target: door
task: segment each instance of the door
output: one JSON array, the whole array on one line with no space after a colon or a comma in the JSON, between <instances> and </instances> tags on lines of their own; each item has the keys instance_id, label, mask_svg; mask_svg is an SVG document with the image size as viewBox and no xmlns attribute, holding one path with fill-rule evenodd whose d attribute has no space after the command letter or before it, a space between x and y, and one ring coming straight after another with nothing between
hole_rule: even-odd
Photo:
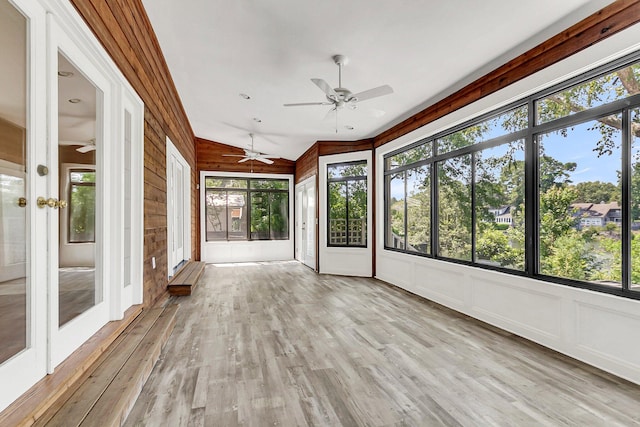
<instances>
[{"instance_id":1,"label":"door","mask_svg":"<svg viewBox=\"0 0 640 427\"><path fill-rule=\"evenodd\" d=\"M190 231L190 199L191 195L190 184L190 167L184 158L170 140L167 137L167 216L168 220L167 229L167 239L169 259L168 275L172 276L182 262L189 259L191 254Z\"/></svg>"},{"instance_id":2,"label":"door","mask_svg":"<svg viewBox=\"0 0 640 427\"><path fill-rule=\"evenodd\" d=\"M315 213L315 176L304 181L296 186L296 244L295 255L297 260L303 263L311 268L315 269L315 232L316 228Z\"/></svg>"},{"instance_id":3,"label":"door","mask_svg":"<svg viewBox=\"0 0 640 427\"><path fill-rule=\"evenodd\" d=\"M37 165L46 163L46 92L42 86L35 84L46 79L46 62L37 49L45 43L44 24L46 15L35 2L0 0L0 69L4 75L0 82L0 385L0 411L47 373L47 284L48 262L46 249L47 243L47 212L36 207L36 197L46 192L47 179L37 174Z\"/></svg>"},{"instance_id":4,"label":"door","mask_svg":"<svg viewBox=\"0 0 640 427\"><path fill-rule=\"evenodd\" d=\"M102 326L109 321L109 296L106 285L111 277L104 263L111 233L106 233L108 219L103 215L111 207L105 203L107 159L104 141L111 140L110 127L104 125L112 121L109 109L111 89L109 80L101 70L65 32L58 24L55 17L50 16L49 63L50 131L48 153L48 178L47 204L42 209L48 213L48 248L51 270L49 274L50 302L49 332L50 336L50 371L97 331Z\"/></svg>"}]
</instances>

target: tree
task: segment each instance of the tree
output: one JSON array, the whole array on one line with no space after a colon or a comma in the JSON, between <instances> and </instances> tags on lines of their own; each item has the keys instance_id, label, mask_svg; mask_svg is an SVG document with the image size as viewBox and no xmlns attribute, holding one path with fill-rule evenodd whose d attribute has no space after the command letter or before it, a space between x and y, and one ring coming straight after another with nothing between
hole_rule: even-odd
<instances>
[{"instance_id":1,"label":"tree","mask_svg":"<svg viewBox=\"0 0 640 427\"><path fill-rule=\"evenodd\" d=\"M588 181L579 183L572 187L575 191L576 196L574 202L575 203L599 203L603 202L607 203L611 201L616 201L620 202L621 191L619 187L609 182L593 181Z\"/></svg>"}]
</instances>

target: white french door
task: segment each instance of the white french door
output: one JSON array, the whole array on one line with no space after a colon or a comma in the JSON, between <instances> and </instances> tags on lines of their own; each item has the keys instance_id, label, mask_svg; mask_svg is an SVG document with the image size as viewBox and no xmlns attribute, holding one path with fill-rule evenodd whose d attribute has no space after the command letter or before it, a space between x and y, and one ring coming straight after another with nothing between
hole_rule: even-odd
<instances>
[{"instance_id":1,"label":"white french door","mask_svg":"<svg viewBox=\"0 0 640 427\"><path fill-rule=\"evenodd\" d=\"M3 77L0 81L0 225L2 229L0 233L0 343L0 411L47 372L48 309L47 290L50 269L47 254L48 236L48 212L37 208L36 199L47 191L48 178L38 175L38 166L47 163L46 92L44 86L38 84L46 79L45 31L46 13L36 2L24 0L0 0L0 67Z\"/></svg>"},{"instance_id":2,"label":"white french door","mask_svg":"<svg viewBox=\"0 0 640 427\"><path fill-rule=\"evenodd\" d=\"M296 186L296 259L313 269L316 269L315 245L316 227L316 195L315 176L306 180Z\"/></svg>"},{"instance_id":3,"label":"white french door","mask_svg":"<svg viewBox=\"0 0 640 427\"><path fill-rule=\"evenodd\" d=\"M190 200L191 195L190 184L190 166L168 137L166 148L167 156L167 238L169 260L168 275L172 276L176 268L184 261L190 259L191 255L190 222Z\"/></svg>"},{"instance_id":4,"label":"white french door","mask_svg":"<svg viewBox=\"0 0 640 427\"><path fill-rule=\"evenodd\" d=\"M0 123L0 411L47 374L110 320L121 319L124 311L133 304L142 302L142 149L143 104L117 71L72 6L68 3L28 0L0 0Z\"/></svg>"}]
</instances>

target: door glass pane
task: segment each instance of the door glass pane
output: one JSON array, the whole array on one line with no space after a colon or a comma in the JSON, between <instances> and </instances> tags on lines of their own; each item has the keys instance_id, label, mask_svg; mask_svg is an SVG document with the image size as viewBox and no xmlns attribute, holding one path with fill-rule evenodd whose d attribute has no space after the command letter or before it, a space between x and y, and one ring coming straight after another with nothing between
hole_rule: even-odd
<instances>
[{"instance_id":1,"label":"door glass pane","mask_svg":"<svg viewBox=\"0 0 640 427\"><path fill-rule=\"evenodd\" d=\"M96 193L101 173L96 170L96 158L101 142L96 132L102 100L101 94L91 82L63 54L58 53L58 87L59 165L60 174L59 199L67 201L69 207L59 210L60 227L59 242L59 326L63 325L93 306L102 301L103 295L96 279L96 244L99 244L100 237L96 230Z\"/></svg>"},{"instance_id":2,"label":"door glass pane","mask_svg":"<svg viewBox=\"0 0 640 427\"><path fill-rule=\"evenodd\" d=\"M29 239L27 221L28 208L32 208L32 202L24 206L26 194L27 184L26 173L27 92L26 69L27 47L26 40L27 24L26 19L5 0L0 0L0 69L4 78L0 81L0 364L28 347L28 298L30 286L28 274L27 243Z\"/></svg>"}]
</instances>

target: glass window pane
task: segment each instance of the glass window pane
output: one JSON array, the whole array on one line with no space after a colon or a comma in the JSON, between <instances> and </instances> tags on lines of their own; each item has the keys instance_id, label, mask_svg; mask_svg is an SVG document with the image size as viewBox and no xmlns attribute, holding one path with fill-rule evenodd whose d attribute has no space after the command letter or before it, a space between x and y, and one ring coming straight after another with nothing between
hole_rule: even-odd
<instances>
[{"instance_id":1,"label":"glass window pane","mask_svg":"<svg viewBox=\"0 0 640 427\"><path fill-rule=\"evenodd\" d=\"M247 188L248 183L246 179L227 178L213 177L205 177L205 188L239 188L243 189Z\"/></svg>"},{"instance_id":2,"label":"glass window pane","mask_svg":"<svg viewBox=\"0 0 640 427\"><path fill-rule=\"evenodd\" d=\"M348 193L348 244L354 246L367 246L367 180L355 180L353 181L348 181L348 185L347 189Z\"/></svg>"},{"instance_id":3,"label":"glass window pane","mask_svg":"<svg viewBox=\"0 0 640 427\"><path fill-rule=\"evenodd\" d=\"M263 189L284 190L288 190L288 180L263 179L262 180L252 179L250 182L250 187L253 189Z\"/></svg>"},{"instance_id":4,"label":"glass window pane","mask_svg":"<svg viewBox=\"0 0 640 427\"><path fill-rule=\"evenodd\" d=\"M227 194L227 213L228 235L228 240L247 240L248 236L247 223L247 193L243 192L229 191Z\"/></svg>"},{"instance_id":5,"label":"glass window pane","mask_svg":"<svg viewBox=\"0 0 640 427\"><path fill-rule=\"evenodd\" d=\"M288 216L289 206L288 193L280 192L273 192L270 196L270 230L271 234L269 238L277 240L288 239L289 235L289 220Z\"/></svg>"},{"instance_id":6,"label":"glass window pane","mask_svg":"<svg viewBox=\"0 0 640 427\"><path fill-rule=\"evenodd\" d=\"M528 110L527 105L524 105L500 114L492 118L479 123L438 139L437 142L437 148L438 154L442 154L485 141L501 136L521 130L526 129L528 125Z\"/></svg>"},{"instance_id":7,"label":"glass window pane","mask_svg":"<svg viewBox=\"0 0 640 427\"><path fill-rule=\"evenodd\" d=\"M491 265L523 270L525 262L524 213L524 140L510 143L475 153L475 198L476 220L476 262Z\"/></svg>"},{"instance_id":8,"label":"glass window pane","mask_svg":"<svg viewBox=\"0 0 640 427\"><path fill-rule=\"evenodd\" d=\"M401 249L405 249L405 172L402 172L386 176L388 192L388 200L386 200L388 212L388 220L386 234L386 243L387 247Z\"/></svg>"},{"instance_id":9,"label":"glass window pane","mask_svg":"<svg viewBox=\"0 0 640 427\"><path fill-rule=\"evenodd\" d=\"M640 108L635 108L631 113L632 130L631 165L630 177L631 183L631 197L630 201L631 209L631 277L630 289L634 291L640 291Z\"/></svg>"},{"instance_id":10,"label":"glass window pane","mask_svg":"<svg viewBox=\"0 0 640 427\"><path fill-rule=\"evenodd\" d=\"M471 261L471 155L469 154L438 163L438 211L439 255L445 257Z\"/></svg>"},{"instance_id":11,"label":"glass window pane","mask_svg":"<svg viewBox=\"0 0 640 427\"><path fill-rule=\"evenodd\" d=\"M225 191L217 191L207 190L205 195L206 211L205 225L206 229L206 241L227 240L227 232L226 211L227 199Z\"/></svg>"},{"instance_id":12,"label":"glass window pane","mask_svg":"<svg viewBox=\"0 0 640 427\"><path fill-rule=\"evenodd\" d=\"M71 183L71 194L69 206L69 243L86 243L95 241L95 185L80 185Z\"/></svg>"},{"instance_id":13,"label":"glass window pane","mask_svg":"<svg viewBox=\"0 0 640 427\"><path fill-rule=\"evenodd\" d=\"M413 148L394 155L386 158L385 161L385 169L390 170L399 166L406 165L432 157L432 140L427 142Z\"/></svg>"},{"instance_id":14,"label":"glass window pane","mask_svg":"<svg viewBox=\"0 0 640 427\"><path fill-rule=\"evenodd\" d=\"M95 171L82 171L74 170L70 172L70 181L73 183L95 183Z\"/></svg>"},{"instance_id":15,"label":"glass window pane","mask_svg":"<svg viewBox=\"0 0 640 427\"><path fill-rule=\"evenodd\" d=\"M621 123L621 115L616 115L543 134L538 136L540 163L539 197L540 215L540 270L542 274L577 280L584 280L609 286L621 287L621 193L618 178L621 167L621 132L610 124Z\"/></svg>"},{"instance_id":16,"label":"glass window pane","mask_svg":"<svg viewBox=\"0 0 640 427\"><path fill-rule=\"evenodd\" d=\"M329 208L329 236L328 241L329 245L347 245L347 186L346 182L328 182Z\"/></svg>"},{"instance_id":17,"label":"glass window pane","mask_svg":"<svg viewBox=\"0 0 640 427\"><path fill-rule=\"evenodd\" d=\"M407 240L408 238L407 250L414 252L429 254L430 250L431 215L430 172L430 166L426 165L420 167L407 170L406 174L407 178Z\"/></svg>"},{"instance_id":18,"label":"glass window pane","mask_svg":"<svg viewBox=\"0 0 640 427\"><path fill-rule=\"evenodd\" d=\"M266 240L270 239L269 203L269 193L263 192L251 192L251 239L258 240Z\"/></svg>"},{"instance_id":19,"label":"glass window pane","mask_svg":"<svg viewBox=\"0 0 640 427\"><path fill-rule=\"evenodd\" d=\"M367 176L367 165L366 161L364 162L358 162L345 164L327 165L327 175L329 179L334 178L357 177Z\"/></svg>"},{"instance_id":20,"label":"glass window pane","mask_svg":"<svg viewBox=\"0 0 640 427\"><path fill-rule=\"evenodd\" d=\"M540 124L571 115L584 110L606 104L617 100L626 98L637 93L637 89L629 93L629 88L635 88L640 77L640 62L605 75L584 83L579 84L548 96L536 102L536 123Z\"/></svg>"}]
</instances>

